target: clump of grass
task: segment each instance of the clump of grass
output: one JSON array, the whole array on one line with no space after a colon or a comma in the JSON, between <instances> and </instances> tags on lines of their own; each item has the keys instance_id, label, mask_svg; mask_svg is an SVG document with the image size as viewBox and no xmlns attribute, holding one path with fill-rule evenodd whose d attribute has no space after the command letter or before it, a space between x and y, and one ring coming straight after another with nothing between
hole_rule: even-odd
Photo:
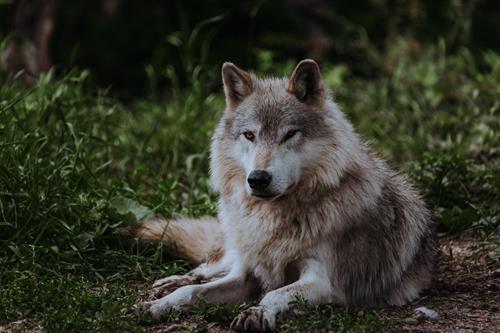
<instances>
[{"instance_id":1,"label":"clump of grass","mask_svg":"<svg viewBox=\"0 0 500 333\"><path fill-rule=\"evenodd\" d=\"M380 318L375 310L354 312L340 306L330 304L316 307L311 310L304 307L302 315L287 318L281 322L280 329L283 332L307 332L311 331L318 332L328 332L332 331L341 332L386 332L391 326L391 321Z\"/></svg>"},{"instance_id":2,"label":"clump of grass","mask_svg":"<svg viewBox=\"0 0 500 333\"><path fill-rule=\"evenodd\" d=\"M200 317L206 321L210 323L215 323L228 326L239 313L244 310L251 306L248 304L242 304L238 305L222 304L215 305L207 303L207 301L202 299L194 306L189 309L190 313Z\"/></svg>"},{"instance_id":3,"label":"clump of grass","mask_svg":"<svg viewBox=\"0 0 500 333\"><path fill-rule=\"evenodd\" d=\"M52 332L73 332L92 331L121 332L129 330L141 330L136 324L137 320L130 309L135 301L136 294L117 284L102 283L96 286L95 282L84 277L67 274L55 275L31 271L17 272L11 271L2 276L0 311L4 320L35 317L35 321L47 331Z\"/></svg>"},{"instance_id":4,"label":"clump of grass","mask_svg":"<svg viewBox=\"0 0 500 333\"><path fill-rule=\"evenodd\" d=\"M418 164L413 165L411 172L412 178L419 183L425 195L426 199L432 206L432 210L443 231L456 232L469 228L474 228L483 232L483 236L487 236L491 232L496 230L499 226L499 205L500 200L499 181L499 166L491 163L482 163L469 157L458 155L444 155L434 151L424 155Z\"/></svg>"}]
</instances>

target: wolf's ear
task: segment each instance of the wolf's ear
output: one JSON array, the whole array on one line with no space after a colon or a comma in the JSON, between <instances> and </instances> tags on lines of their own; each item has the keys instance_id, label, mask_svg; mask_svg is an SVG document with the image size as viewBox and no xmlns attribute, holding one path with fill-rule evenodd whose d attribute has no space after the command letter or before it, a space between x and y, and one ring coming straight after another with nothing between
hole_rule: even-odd
<instances>
[{"instance_id":1,"label":"wolf's ear","mask_svg":"<svg viewBox=\"0 0 500 333\"><path fill-rule=\"evenodd\" d=\"M293 94L301 101L307 104L315 104L323 101L324 95L324 86L319 67L315 61L311 59L306 59L298 62L289 79L287 91Z\"/></svg>"},{"instance_id":2,"label":"wolf's ear","mask_svg":"<svg viewBox=\"0 0 500 333\"><path fill-rule=\"evenodd\" d=\"M226 102L230 109L237 107L243 100L246 97L252 93L252 81L250 73L247 72L241 69L232 63L227 62L222 65L222 77L224 86L224 90L226 98Z\"/></svg>"}]
</instances>

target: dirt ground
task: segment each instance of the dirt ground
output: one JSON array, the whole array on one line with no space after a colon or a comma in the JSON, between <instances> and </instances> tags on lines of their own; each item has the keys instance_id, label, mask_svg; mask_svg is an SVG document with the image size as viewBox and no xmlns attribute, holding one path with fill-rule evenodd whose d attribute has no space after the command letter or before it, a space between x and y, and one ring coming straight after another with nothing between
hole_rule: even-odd
<instances>
[{"instance_id":1,"label":"dirt ground","mask_svg":"<svg viewBox=\"0 0 500 333\"><path fill-rule=\"evenodd\" d=\"M432 287L416 302L408 306L389 308L381 311L382 315L393 320L397 323L396 330L414 332L500 332L500 266L499 249L500 243L497 236L496 241L483 244L477 240L469 238L459 240L441 239L440 244L441 251L434 283ZM437 312L440 317L436 320L418 320L414 313L416 308L424 306Z\"/></svg>"}]
</instances>

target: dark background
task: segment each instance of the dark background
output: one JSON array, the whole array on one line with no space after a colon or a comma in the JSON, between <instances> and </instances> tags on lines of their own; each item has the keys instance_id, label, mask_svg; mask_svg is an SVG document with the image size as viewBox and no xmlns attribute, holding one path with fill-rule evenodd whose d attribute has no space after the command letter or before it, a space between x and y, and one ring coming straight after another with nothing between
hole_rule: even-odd
<instances>
[{"instance_id":1,"label":"dark background","mask_svg":"<svg viewBox=\"0 0 500 333\"><path fill-rule=\"evenodd\" d=\"M181 84L185 84L193 63L202 63L208 67L218 68L223 61L229 60L248 68L253 68L258 60L254 50L272 50L273 61L311 57L321 62L346 64L353 74L368 77L376 76L390 70L390 65L384 61L384 51L399 38L409 39L416 51L425 44L444 40L448 52L452 53L462 47L468 47L475 55L487 49L499 50L500 46L500 1L492 0L422 0L361 0L339 1L315 0L245 1L174 1L76 0L72 1L37 0L5 1L0 6L1 36L15 36L16 40L30 40L38 49L41 30L37 24L48 17L53 23L52 33L48 35L48 49L45 53L46 63L34 73L55 65L59 72L72 67L89 68L99 86L111 86L113 91L123 97L141 96L148 89L147 64L155 69L174 68ZM200 27L198 36L190 46L176 44L175 40L186 41L196 27ZM9 65L4 62L4 67L13 72L23 66L12 64L12 59ZM158 83L162 88L170 83L159 77ZM197 55L197 59L186 60L186 53ZM203 56L192 50L204 49L207 54ZM54 5L43 18L44 8ZM201 22L214 17L215 22Z\"/></svg>"}]
</instances>

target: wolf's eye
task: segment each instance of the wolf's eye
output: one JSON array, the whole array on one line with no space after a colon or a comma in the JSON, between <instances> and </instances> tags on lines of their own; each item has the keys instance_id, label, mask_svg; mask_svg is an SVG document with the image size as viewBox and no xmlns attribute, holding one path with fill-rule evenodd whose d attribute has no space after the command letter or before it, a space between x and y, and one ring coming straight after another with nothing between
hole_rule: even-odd
<instances>
[{"instance_id":1,"label":"wolf's eye","mask_svg":"<svg viewBox=\"0 0 500 333\"><path fill-rule=\"evenodd\" d=\"M253 141L255 137L253 133L248 131L246 132L243 133L243 134L247 140L252 141Z\"/></svg>"},{"instance_id":2,"label":"wolf's eye","mask_svg":"<svg viewBox=\"0 0 500 333\"><path fill-rule=\"evenodd\" d=\"M296 130L291 130L287 132L283 140L284 141L286 141L290 139L296 135L298 131Z\"/></svg>"}]
</instances>

